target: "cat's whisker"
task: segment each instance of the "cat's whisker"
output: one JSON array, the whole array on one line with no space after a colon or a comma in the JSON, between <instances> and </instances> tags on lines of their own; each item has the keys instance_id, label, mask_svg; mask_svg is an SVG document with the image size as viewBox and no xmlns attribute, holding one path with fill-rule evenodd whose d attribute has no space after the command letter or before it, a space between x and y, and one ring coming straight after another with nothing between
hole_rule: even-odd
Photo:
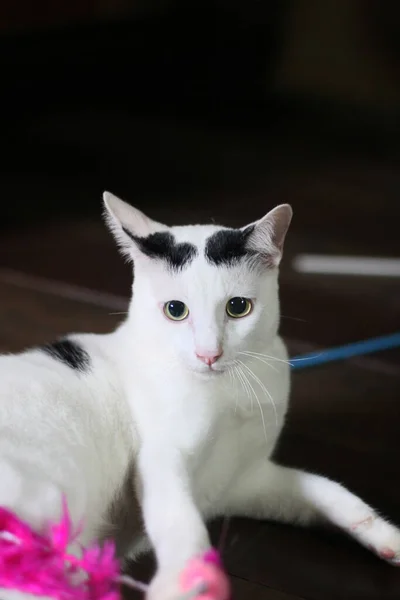
<instances>
[{"instance_id":1,"label":"cat's whisker","mask_svg":"<svg viewBox=\"0 0 400 600\"><path fill-rule=\"evenodd\" d=\"M237 412L239 400L239 393L237 387L236 390L236 397L235 408L234 413L236 414ZM235 365L233 368L233 376L235 380L235 376L239 382L241 381L238 374L238 369ZM243 383L242 386L243 388Z\"/></svg>"},{"instance_id":2,"label":"cat's whisker","mask_svg":"<svg viewBox=\"0 0 400 600\"><path fill-rule=\"evenodd\" d=\"M290 366L294 366L292 364L293 360L286 360L275 357L265 354L252 351L244 351L247 355L252 356L258 356L263 357L267 359L286 364Z\"/></svg>"},{"instance_id":3,"label":"cat's whisker","mask_svg":"<svg viewBox=\"0 0 400 600\"><path fill-rule=\"evenodd\" d=\"M314 353L312 357L307 357L293 358L289 360L279 359L279 358L264 354L258 353L251 351L245 351L243 352L251 356L262 356L271 360L275 360L275 361L287 364L292 367L294 363L299 362L310 360L311 360L318 357L322 355L322 352L315 354Z\"/></svg>"},{"instance_id":4,"label":"cat's whisker","mask_svg":"<svg viewBox=\"0 0 400 600\"><path fill-rule=\"evenodd\" d=\"M299 358L295 358L291 359L291 363L303 362L304 361L312 360L321 356L322 354L323 356L323 352L318 352L320 353L314 354L311 356L303 357ZM291 366L293 366L292 364Z\"/></svg>"},{"instance_id":5,"label":"cat's whisker","mask_svg":"<svg viewBox=\"0 0 400 600\"><path fill-rule=\"evenodd\" d=\"M262 353L246 350L248 351L243 351L247 354L251 356L258 356L271 360L282 363L287 364L291 366L291 361L289 360L282 359L269 355Z\"/></svg>"},{"instance_id":6,"label":"cat's whisker","mask_svg":"<svg viewBox=\"0 0 400 600\"><path fill-rule=\"evenodd\" d=\"M234 413L236 414L238 402L238 394L235 385L235 379L234 366L230 366L228 369L229 374L230 378L231 387L231 391L235 390L236 392L236 399Z\"/></svg>"},{"instance_id":7,"label":"cat's whisker","mask_svg":"<svg viewBox=\"0 0 400 600\"><path fill-rule=\"evenodd\" d=\"M233 378L232 371L232 367L228 367L228 371L230 387L233 388L234 383Z\"/></svg>"},{"instance_id":8,"label":"cat's whisker","mask_svg":"<svg viewBox=\"0 0 400 600\"><path fill-rule=\"evenodd\" d=\"M246 393L247 397L250 401L250 408L253 414L254 407L253 402L253 394L247 378L245 377L240 365L240 361L236 360L234 361L237 365L236 369L237 367L238 376L243 383L243 387Z\"/></svg>"},{"instance_id":9,"label":"cat's whisker","mask_svg":"<svg viewBox=\"0 0 400 600\"><path fill-rule=\"evenodd\" d=\"M250 400L251 396L251 390L248 384L247 378L243 377L244 385L245 385L245 389L247 393L247 396ZM240 362L238 362L238 369L239 373L243 376L243 374L242 370L239 365L240 365Z\"/></svg>"},{"instance_id":10,"label":"cat's whisker","mask_svg":"<svg viewBox=\"0 0 400 600\"><path fill-rule=\"evenodd\" d=\"M281 314L280 317L283 318L292 320L306 323L307 321L307 319L285 315Z\"/></svg>"},{"instance_id":11,"label":"cat's whisker","mask_svg":"<svg viewBox=\"0 0 400 600\"><path fill-rule=\"evenodd\" d=\"M233 390L236 390L235 384L235 380L232 366L229 366L227 370L229 377L229 381L228 385L229 393L232 393ZM238 396L238 395L236 392L236 401Z\"/></svg>"},{"instance_id":12,"label":"cat's whisker","mask_svg":"<svg viewBox=\"0 0 400 600\"><path fill-rule=\"evenodd\" d=\"M263 412L261 403L255 391L253 386L242 370L242 373L244 377L247 381L253 392L260 411L262 422L265 440L268 448L268 438L266 428L264 413ZM251 372L245 364L240 361L239 361L243 366Z\"/></svg>"},{"instance_id":13,"label":"cat's whisker","mask_svg":"<svg viewBox=\"0 0 400 600\"><path fill-rule=\"evenodd\" d=\"M238 372L238 373L243 381L245 381L246 389L248 392L247 396L250 401L250 407L252 414L254 409L253 402L253 398L254 390L251 385L246 378L240 365L240 361L236 360L235 362L236 362L238 366L236 367Z\"/></svg>"},{"instance_id":14,"label":"cat's whisker","mask_svg":"<svg viewBox=\"0 0 400 600\"><path fill-rule=\"evenodd\" d=\"M268 397L269 398L274 411L276 426L278 426L278 416L276 406L272 396L264 384L254 372L244 363L242 363L243 365L252 377L258 384L260 387Z\"/></svg>"},{"instance_id":15,"label":"cat's whisker","mask_svg":"<svg viewBox=\"0 0 400 600\"><path fill-rule=\"evenodd\" d=\"M276 367L270 364L267 360L262 358L261 356L250 355L245 351L241 351L243 352L239 352L238 354L246 356L250 358L253 358L262 362L267 365L267 366L273 370L278 373L279 371Z\"/></svg>"},{"instance_id":16,"label":"cat's whisker","mask_svg":"<svg viewBox=\"0 0 400 600\"><path fill-rule=\"evenodd\" d=\"M245 383L244 380L243 375L239 367L235 365L234 369L238 379L241 384L243 389L248 397L249 397L249 393ZM238 397L237 395L237 400L236 405L235 412L237 411ZM253 406L251 403L251 407Z\"/></svg>"},{"instance_id":17,"label":"cat's whisker","mask_svg":"<svg viewBox=\"0 0 400 600\"><path fill-rule=\"evenodd\" d=\"M278 428L278 414L276 405L274 400L271 394L264 384L254 372L253 371L253 376L268 397L270 401L273 408L275 419L275 423Z\"/></svg>"}]
</instances>

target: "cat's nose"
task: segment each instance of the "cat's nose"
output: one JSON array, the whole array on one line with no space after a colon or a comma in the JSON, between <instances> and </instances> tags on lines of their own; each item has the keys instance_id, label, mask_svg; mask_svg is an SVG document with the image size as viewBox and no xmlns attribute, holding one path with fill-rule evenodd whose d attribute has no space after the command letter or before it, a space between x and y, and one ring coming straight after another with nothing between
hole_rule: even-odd
<instances>
[{"instance_id":1,"label":"cat's nose","mask_svg":"<svg viewBox=\"0 0 400 600\"><path fill-rule=\"evenodd\" d=\"M219 349L215 351L196 351L196 355L198 359L205 363L206 365L210 366L216 362L217 362L220 357L222 356L223 352L221 349Z\"/></svg>"}]
</instances>

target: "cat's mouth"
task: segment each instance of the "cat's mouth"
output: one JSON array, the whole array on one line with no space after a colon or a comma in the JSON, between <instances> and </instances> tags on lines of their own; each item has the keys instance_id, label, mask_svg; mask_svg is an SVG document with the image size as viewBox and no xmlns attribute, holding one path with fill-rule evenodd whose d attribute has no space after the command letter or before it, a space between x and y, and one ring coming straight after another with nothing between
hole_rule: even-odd
<instances>
[{"instance_id":1,"label":"cat's mouth","mask_svg":"<svg viewBox=\"0 0 400 600\"><path fill-rule=\"evenodd\" d=\"M220 376L227 372L227 367L221 365L219 366L213 365L206 368L200 370L196 369L196 372L201 375L207 377L215 377Z\"/></svg>"}]
</instances>

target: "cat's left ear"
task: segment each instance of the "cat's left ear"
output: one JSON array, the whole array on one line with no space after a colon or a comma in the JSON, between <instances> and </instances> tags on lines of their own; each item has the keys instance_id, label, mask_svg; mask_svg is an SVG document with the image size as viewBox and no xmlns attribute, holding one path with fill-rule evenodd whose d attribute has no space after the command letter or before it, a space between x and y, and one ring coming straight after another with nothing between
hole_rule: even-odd
<instances>
[{"instance_id":1,"label":"cat's left ear","mask_svg":"<svg viewBox=\"0 0 400 600\"><path fill-rule=\"evenodd\" d=\"M105 219L121 250L128 258L132 258L136 248L135 238L139 238L146 237L152 233L165 229L167 227L155 221L146 216L143 212L117 197L109 192L104 192L103 199L105 210Z\"/></svg>"},{"instance_id":2,"label":"cat's left ear","mask_svg":"<svg viewBox=\"0 0 400 600\"><path fill-rule=\"evenodd\" d=\"M282 255L285 238L292 219L293 212L290 204L284 204L276 207L259 220L247 227L252 230L247 239L246 247L259 255L267 264L274 267L279 265Z\"/></svg>"}]
</instances>

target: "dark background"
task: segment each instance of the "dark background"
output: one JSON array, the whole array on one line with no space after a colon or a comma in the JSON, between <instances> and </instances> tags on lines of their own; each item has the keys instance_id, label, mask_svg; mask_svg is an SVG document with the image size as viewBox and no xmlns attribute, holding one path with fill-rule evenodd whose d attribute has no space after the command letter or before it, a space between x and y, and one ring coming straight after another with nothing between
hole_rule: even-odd
<instances>
[{"instance_id":1,"label":"dark background","mask_svg":"<svg viewBox=\"0 0 400 600\"><path fill-rule=\"evenodd\" d=\"M112 330L126 309L131 276L101 221L101 194L106 188L169 224L216 221L229 225L244 225L281 202L291 202L295 212L281 273L282 331L292 355L397 331L400 324L399 278L305 275L292 268L292 261L299 252L399 257L400 43L400 3L396 0L221 0L209 1L137 0L1 0L0 5L0 71L1 75L0 146L0 352L16 351L72 330L100 332ZM399 349L294 373L291 410L277 455L279 461L328 475L342 482L400 525ZM400 570L390 567L342 535L237 519L231 524L224 554L237 599L268 600L392 600L400 598Z\"/></svg>"},{"instance_id":2,"label":"dark background","mask_svg":"<svg viewBox=\"0 0 400 600\"><path fill-rule=\"evenodd\" d=\"M168 222L215 218L239 222L243 215L257 216L276 202L289 201L294 205L297 227L337 231L337 222L354 237L354 228L361 226L372 232L396 235L399 185L398 175L400 83L399 4L395 1L325 0L226 1L110 0L51 1L3 0L0 5L1 133L1 193L7 200L2 225L57 218L63 215L98 214L101 190L109 189L152 212L161 204L168 208Z\"/></svg>"}]
</instances>

